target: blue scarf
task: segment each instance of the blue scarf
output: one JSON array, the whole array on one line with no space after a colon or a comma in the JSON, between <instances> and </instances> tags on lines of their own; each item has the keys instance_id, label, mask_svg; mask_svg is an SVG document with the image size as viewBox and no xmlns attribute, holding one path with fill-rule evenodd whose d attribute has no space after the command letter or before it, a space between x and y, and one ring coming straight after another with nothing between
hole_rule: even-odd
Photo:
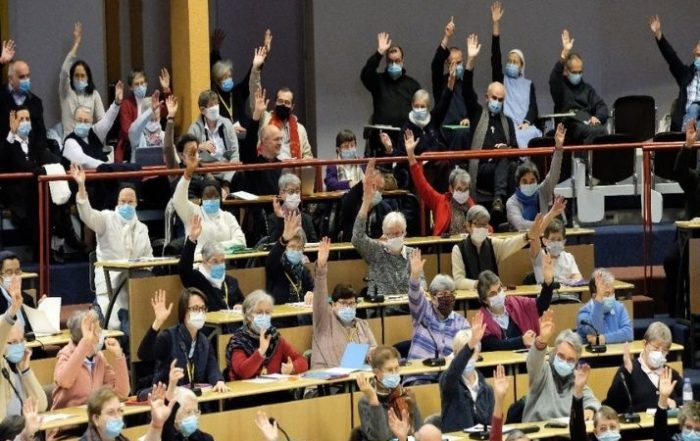
<instances>
[{"instance_id":1,"label":"blue scarf","mask_svg":"<svg viewBox=\"0 0 700 441\"><path fill-rule=\"evenodd\" d=\"M518 201L522 204L523 208L523 218L526 220L533 221L535 218L539 210L539 190L529 197L523 194L519 188L514 192Z\"/></svg>"}]
</instances>

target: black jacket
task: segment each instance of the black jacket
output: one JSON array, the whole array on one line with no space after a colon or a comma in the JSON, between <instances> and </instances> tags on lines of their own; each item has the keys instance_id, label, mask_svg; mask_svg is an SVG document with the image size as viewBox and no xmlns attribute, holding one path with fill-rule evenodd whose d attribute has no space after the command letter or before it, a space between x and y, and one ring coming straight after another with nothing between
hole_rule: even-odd
<instances>
[{"instance_id":1,"label":"black jacket","mask_svg":"<svg viewBox=\"0 0 700 441\"><path fill-rule=\"evenodd\" d=\"M451 102L452 98L452 91L445 87L443 92L439 100L430 113L431 117L430 121L425 127L421 128L408 119L402 127L402 134L408 129L412 131L414 138L418 140L415 150L415 155L420 155L425 152L442 151L448 150L440 130L441 126ZM394 156L406 156L405 142L403 136L399 136L399 142L393 153ZM406 168L405 162L402 166Z\"/></svg>"},{"instance_id":2,"label":"black jacket","mask_svg":"<svg viewBox=\"0 0 700 441\"><path fill-rule=\"evenodd\" d=\"M283 258L286 247L277 240L267 256L265 264L266 284L266 290L275 300L275 304L285 304L291 302L303 302L305 293L314 289L314 280L308 268L304 267L300 278L296 278Z\"/></svg>"},{"instance_id":3,"label":"black jacket","mask_svg":"<svg viewBox=\"0 0 700 441\"><path fill-rule=\"evenodd\" d=\"M686 218L689 219L700 216L700 174L693 168L694 153L696 149L682 148L677 154L674 166L674 176L683 190L686 201Z\"/></svg>"},{"instance_id":4,"label":"black jacket","mask_svg":"<svg viewBox=\"0 0 700 441\"><path fill-rule=\"evenodd\" d=\"M204 332L198 332L196 338L196 345L192 359L189 364L193 373L193 381L190 380L188 367L188 356L192 342L190 334L182 323L162 331L157 335L154 347L155 359L154 382L168 383L170 367L173 359L177 359L177 366L183 368L185 372L185 377L181 379L178 385L188 385L192 382L198 384L207 383L213 385L224 379L217 362L214 349Z\"/></svg>"},{"instance_id":5,"label":"black jacket","mask_svg":"<svg viewBox=\"0 0 700 441\"><path fill-rule=\"evenodd\" d=\"M671 73L679 87L678 95L676 105L671 115L671 131L681 131L683 118L687 102L687 87L692 81L695 75L695 69L694 64L685 65L681 60L663 34L661 39L656 41L658 47L668 66Z\"/></svg>"},{"instance_id":6,"label":"black jacket","mask_svg":"<svg viewBox=\"0 0 700 441\"><path fill-rule=\"evenodd\" d=\"M273 195L278 193L278 183L282 170L281 168L274 169L251 171L244 172L244 182L243 186L245 190L256 195ZM250 120L246 127L246 138L241 142L240 149L240 159L243 164L255 164L275 162L281 162L277 159L270 161L257 153L259 121Z\"/></svg>"},{"instance_id":7,"label":"black jacket","mask_svg":"<svg viewBox=\"0 0 700 441\"><path fill-rule=\"evenodd\" d=\"M278 241L281 236L284 229L284 219L278 217L273 213L269 213L266 218L267 228L269 236L268 242L271 243ZM307 213L300 211L302 218L302 228L306 236L306 242L315 243L319 241L318 235L311 216Z\"/></svg>"},{"instance_id":8,"label":"black jacket","mask_svg":"<svg viewBox=\"0 0 700 441\"><path fill-rule=\"evenodd\" d=\"M432 90L434 99L442 96L446 87L449 75L444 72L444 66L449 56L449 49L445 49L440 44L437 48L431 64ZM446 110L445 116L438 122L441 124L458 124L463 119L468 117L466 107L464 103L462 91L463 84L461 79L457 79L454 90L451 93L452 97L452 101Z\"/></svg>"},{"instance_id":9,"label":"black jacket","mask_svg":"<svg viewBox=\"0 0 700 441\"><path fill-rule=\"evenodd\" d=\"M551 71L549 83L551 96L554 102L554 113L562 113L574 110L576 111L581 110L586 112L592 116L596 116L604 125L607 120L609 113L608 107L602 98L598 96L594 88L589 84L583 81L574 87L563 74L564 65L561 61L557 61Z\"/></svg>"},{"instance_id":10,"label":"black jacket","mask_svg":"<svg viewBox=\"0 0 700 441\"><path fill-rule=\"evenodd\" d=\"M630 406L627 392L620 376L620 374L624 375L626 383L632 397L632 409L636 412L643 412L647 409L656 407L658 400L658 389L649 379L647 375L642 369L639 359L633 360L633 367L631 375L622 365L618 370L608 391L607 396L603 404L610 406L619 413L626 412ZM672 377L677 383L674 391L670 398L677 402L679 405L682 404L682 396L683 378L674 370L672 370Z\"/></svg>"},{"instance_id":11,"label":"black jacket","mask_svg":"<svg viewBox=\"0 0 700 441\"><path fill-rule=\"evenodd\" d=\"M35 135L39 144L46 145L46 129L43 114L43 103L41 99L30 91L21 107L27 107L30 113L32 128L31 133ZM5 139L10 129L9 124L9 115L12 110L16 110L19 107L15 102L11 92L7 83L1 85L0 96L0 136ZM0 63L0 70L3 66Z\"/></svg>"},{"instance_id":12,"label":"black jacket","mask_svg":"<svg viewBox=\"0 0 700 441\"><path fill-rule=\"evenodd\" d=\"M500 36L492 35L491 57L492 77L492 81L504 83L504 75L502 63L502 55L500 45ZM525 119L529 124L533 125L537 122L538 112L534 82L531 82L528 111Z\"/></svg>"},{"instance_id":13,"label":"black jacket","mask_svg":"<svg viewBox=\"0 0 700 441\"><path fill-rule=\"evenodd\" d=\"M479 122L484 112L483 108L478 102L478 98L474 88L473 79L474 81L474 75L473 71L465 69L463 80L463 88L462 88L464 99L466 105L471 127L470 134L470 145ZM484 141L483 149L493 148L497 143L507 143L505 133L502 133L502 128L499 115L494 115L488 112L489 122L489 126L494 127L494 132L487 131L487 135ZM511 118L507 117L510 145L517 146L514 123Z\"/></svg>"}]
</instances>

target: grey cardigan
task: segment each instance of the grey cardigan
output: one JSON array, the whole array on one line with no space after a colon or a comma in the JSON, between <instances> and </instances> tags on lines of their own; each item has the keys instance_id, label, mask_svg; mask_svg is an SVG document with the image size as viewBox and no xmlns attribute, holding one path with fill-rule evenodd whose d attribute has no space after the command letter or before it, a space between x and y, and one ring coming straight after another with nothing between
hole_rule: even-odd
<instances>
[{"instance_id":1,"label":"grey cardigan","mask_svg":"<svg viewBox=\"0 0 700 441\"><path fill-rule=\"evenodd\" d=\"M395 438L389 427L388 420L388 409L382 403L378 406L371 406L367 397L363 395L360 399L358 405L360 417L363 440L370 441L383 441ZM422 419L417 405L415 407L413 418L413 428L416 430L422 426Z\"/></svg>"}]
</instances>

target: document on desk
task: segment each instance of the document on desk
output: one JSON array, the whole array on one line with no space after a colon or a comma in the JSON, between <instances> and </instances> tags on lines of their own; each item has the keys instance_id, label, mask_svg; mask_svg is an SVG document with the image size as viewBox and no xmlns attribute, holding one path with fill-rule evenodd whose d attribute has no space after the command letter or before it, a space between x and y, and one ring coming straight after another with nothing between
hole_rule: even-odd
<instances>
[{"instance_id":1,"label":"document on desk","mask_svg":"<svg viewBox=\"0 0 700 441\"><path fill-rule=\"evenodd\" d=\"M43 415L42 416L42 423L45 424L55 421L65 420L70 418L74 416L75 415L63 413L55 413L57 414Z\"/></svg>"},{"instance_id":2,"label":"document on desk","mask_svg":"<svg viewBox=\"0 0 700 441\"><path fill-rule=\"evenodd\" d=\"M36 336L44 336L56 334L60 332L60 314L62 301L61 297L45 297L39 304L36 309L24 304L23 307L24 311L29 321Z\"/></svg>"},{"instance_id":3,"label":"document on desk","mask_svg":"<svg viewBox=\"0 0 700 441\"><path fill-rule=\"evenodd\" d=\"M230 194L236 198L244 200L249 201L257 200L259 198L257 195L244 191L237 191Z\"/></svg>"},{"instance_id":4,"label":"document on desk","mask_svg":"<svg viewBox=\"0 0 700 441\"><path fill-rule=\"evenodd\" d=\"M242 381L245 382L255 384L265 384L274 382L279 380L269 378L257 377L259 378L248 379Z\"/></svg>"}]
</instances>

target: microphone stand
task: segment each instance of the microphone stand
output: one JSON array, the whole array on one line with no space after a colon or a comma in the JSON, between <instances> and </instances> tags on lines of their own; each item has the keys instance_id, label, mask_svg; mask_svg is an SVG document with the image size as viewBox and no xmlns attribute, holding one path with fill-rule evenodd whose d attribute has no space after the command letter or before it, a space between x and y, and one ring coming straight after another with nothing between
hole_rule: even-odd
<instances>
[{"instance_id":1,"label":"microphone stand","mask_svg":"<svg viewBox=\"0 0 700 441\"><path fill-rule=\"evenodd\" d=\"M628 408L626 413L620 415L620 418L623 423L639 423L641 420L640 415L633 411L633 402L632 397L625 378L624 374L620 371L619 375L627 395L628 399Z\"/></svg>"},{"instance_id":2,"label":"microphone stand","mask_svg":"<svg viewBox=\"0 0 700 441\"><path fill-rule=\"evenodd\" d=\"M439 349L436 340L433 335L430 329L427 325L424 320L421 320L420 324L426 329L435 347L434 358L430 358L423 360L423 365L431 367L435 367L444 366L446 362L445 358L440 356Z\"/></svg>"},{"instance_id":3,"label":"microphone stand","mask_svg":"<svg viewBox=\"0 0 700 441\"><path fill-rule=\"evenodd\" d=\"M605 353L607 350L607 346L604 344L600 344L600 333L592 324L587 321L583 320L581 324L588 327L594 331L595 335L595 344L588 343L585 347L586 351L592 353Z\"/></svg>"}]
</instances>

